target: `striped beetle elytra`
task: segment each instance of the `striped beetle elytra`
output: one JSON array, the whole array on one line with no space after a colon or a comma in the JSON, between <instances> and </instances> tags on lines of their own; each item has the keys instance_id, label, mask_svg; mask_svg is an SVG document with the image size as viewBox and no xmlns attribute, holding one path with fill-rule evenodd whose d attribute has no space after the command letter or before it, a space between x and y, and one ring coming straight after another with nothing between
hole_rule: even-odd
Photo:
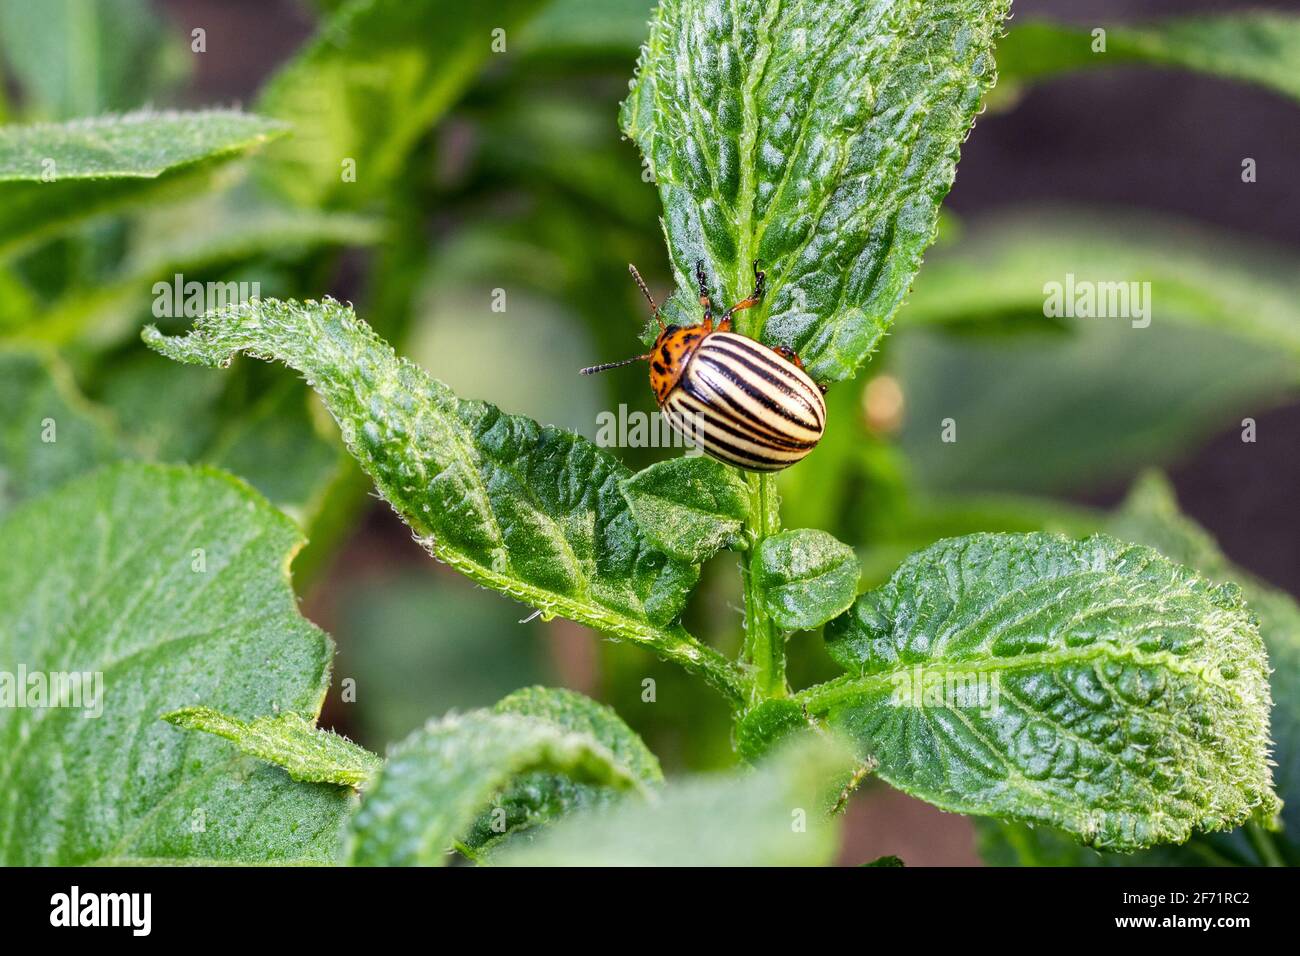
<instances>
[{"instance_id":1,"label":"striped beetle elytra","mask_svg":"<svg viewBox=\"0 0 1300 956\"><path fill-rule=\"evenodd\" d=\"M732 315L759 303L764 293L765 275L754 262L755 287L749 296L729 308L715 323L702 261L695 266L704 318L694 326L665 325L653 298L634 265L628 268L650 305L661 330L650 352L632 358L582 369L582 374L592 374L643 360L650 362L650 383L661 411L673 427L698 444L714 458L750 471L778 471L801 460L815 447L825 430L826 408L821 390L807 374L794 351L784 346L770 347L730 330Z\"/></svg>"}]
</instances>

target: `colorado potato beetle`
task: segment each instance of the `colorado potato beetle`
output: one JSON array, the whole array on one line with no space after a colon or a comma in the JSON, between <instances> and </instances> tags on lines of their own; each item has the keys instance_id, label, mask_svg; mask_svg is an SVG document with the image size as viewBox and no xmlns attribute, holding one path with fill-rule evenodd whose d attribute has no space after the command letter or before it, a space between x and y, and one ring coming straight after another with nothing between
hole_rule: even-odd
<instances>
[{"instance_id":1,"label":"colorado potato beetle","mask_svg":"<svg viewBox=\"0 0 1300 956\"><path fill-rule=\"evenodd\" d=\"M703 319L694 326L665 325L655 301L634 265L628 268L650 305L661 330L650 352L629 359L582 369L582 374L590 374L644 360L650 362L650 383L661 411L672 426L716 459L752 471L777 471L800 461L816 446L826 427L826 406L820 389L803 369L797 354L786 346L769 347L731 330L731 316L762 301L766 276L754 262L755 287L749 296L729 308L715 323L702 262L696 268Z\"/></svg>"}]
</instances>

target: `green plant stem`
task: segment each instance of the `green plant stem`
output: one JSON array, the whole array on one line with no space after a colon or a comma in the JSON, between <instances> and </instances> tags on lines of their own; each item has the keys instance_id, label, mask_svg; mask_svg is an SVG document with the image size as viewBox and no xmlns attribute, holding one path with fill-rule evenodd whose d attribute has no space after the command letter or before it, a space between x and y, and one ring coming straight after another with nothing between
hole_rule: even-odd
<instances>
[{"instance_id":1,"label":"green plant stem","mask_svg":"<svg viewBox=\"0 0 1300 956\"><path fill-rule=\"evenodd\" d=\"M1281 856L1271 834L1258 823L1252 821L1247 823L1244 829L1247 838L1265 865L1271 867L1286 867L1286 862Z\"/></svg>"},{"instance_id":2,"label":"green plant stem","mask_svg":"<svg viewBox=\"0 0 1300 956\"><path fill-rule=\"evenodd\" d=\"M788 692L785 675L784 635L769 618L759 576L755 572L758 550L764 539L780 530L779 502L773 477L765 473L745 473L750 495L750 513L745 526L748 547L741 562L744 580L745 632L743 659L750 669L749 705L753 706L765 699L786 696Z\"/></svg>"}]
</instances>

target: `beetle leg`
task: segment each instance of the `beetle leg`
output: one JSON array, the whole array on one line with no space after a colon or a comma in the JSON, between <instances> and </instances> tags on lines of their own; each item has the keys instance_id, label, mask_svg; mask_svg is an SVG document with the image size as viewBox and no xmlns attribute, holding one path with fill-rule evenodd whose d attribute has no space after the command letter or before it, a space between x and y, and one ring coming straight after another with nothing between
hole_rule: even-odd
<instances>
[{"instance_id":1,"label":"beetle leg","mask_svg":"<svg viewBox=\"0 0 1300 956\"><path fill-rule=\"evenodd\" d=\"M725 324L726 328L730 329L730 318L736 312L751 308L761 301L765 293L765 272L759 269L757 260L752 264L755 278L755 285L751 293L748 297L733 305L723 316L720 323L720 327Z\"/></svg>"},{"instance_id":2,"label":"beetle leg","mask_svg":"<svg viewBox=\"0 0 1300 956\"><path fill-rule=\"evenodd\" d=\"M706 327L706 331L712 329L712 317L711 302L708 291L707 279L705 273L703 260L697 260L696 267L696 274L699 290L699 301L704 311L703 322Z\"/></svg>"},{"instance_id":3,"label":"beetle leg","mask_svg":"<svg viewBox=\"0 0 1300 956\"><path fill-rule=\"evenodd\" d=\"M788 346L783 345L771 346L773 351L797 367L803 369L803 363L795 351Z\"/></svg>"}]
</instances>

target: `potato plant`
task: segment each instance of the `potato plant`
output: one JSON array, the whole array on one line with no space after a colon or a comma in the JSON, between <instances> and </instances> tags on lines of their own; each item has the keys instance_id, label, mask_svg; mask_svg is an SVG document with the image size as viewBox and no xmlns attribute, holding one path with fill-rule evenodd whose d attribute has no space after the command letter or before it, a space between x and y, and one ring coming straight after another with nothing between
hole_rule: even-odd
<instances>
[{"instance_id":1,"label":"potato plant","mask_svg":"<svg viewBox=\"0 0 1300 956\"><path fill-rule=\"evenodd\" d=\"M899 447L862 423L863 385L914 327L930 374L908 389L943 395L950 347L1013 316L1044 322L1042 277L1127 275L1132 267L1191 335L1221 335L1224 366L1258 349L1238 396L1267 385L1295 388L1300 298L1291 272L1227 261L1213 244L1103 224L1054 231L1011 223L957 240L943 209L963 144L986 106L1048 75L1120 62L1202 70L1300 99L1300 17L1271 13L1114 27L1108 61L1089 31L1042 20L1007 29L1011 0L347 0L322 14L318 34L265 84L248 111L138 109L177 67L143 0L116 0L112 30L129 32L136 60L106 58L88 89L62 86L24 55L18 31L69 31L69 9L40 20L0 3L0 58L23 95L0 110L0 863L831 864L853 790L876 779L947 811L976 816L982 853L999 864L1297 863L1300 608L1228 561L1149 470L1111 513L1042 497L925 496L895 471ZM827 398L826 436L806 460L778 473L747 472L697 454L644 463L562 428L461 395L406 356L428 266L429 222L436 214L457 224L434 241L457 276L490 275L506 257L538 262L534 290L571 304L601 362L633 350L638 329L623 258L658 259L672 276L665 320L699 322L698 263L722 302L740 301L765 273L762 299L734 317L734 331L794 351ZM436 715L380 755L319 724L326 697L348 701L332 672L334 644L299 608L368 495L382 497L432 560L541 617L574 622L685 673L728 714L729 731L701 723L736 765L723 773L665 775L657 756L616 709L569 689L525 686L495 703ZM538 364L566 390L647 403L643 370L599 382L539 359L479 350L474 361L490 376ZM564 74L625 76L641 46L622 109L584 126L583 95L555 98L532 77ZM1083 436L1056 462L1045 452L1039 476L1150 463L1125 435ZM743 605L731 628L692 612L692 599L728 586ZM457 175L439 171L455 122L471 125L481 149ZM58 704L60 674L98 676L97 712ZM366 249L362 288L329 295L345 248ZM216 306L181 275L259 287ZM1071 371L1014 368L1021 396ZM488 227L485 194L528 197Z\"/></svg>"}]
</instances>

